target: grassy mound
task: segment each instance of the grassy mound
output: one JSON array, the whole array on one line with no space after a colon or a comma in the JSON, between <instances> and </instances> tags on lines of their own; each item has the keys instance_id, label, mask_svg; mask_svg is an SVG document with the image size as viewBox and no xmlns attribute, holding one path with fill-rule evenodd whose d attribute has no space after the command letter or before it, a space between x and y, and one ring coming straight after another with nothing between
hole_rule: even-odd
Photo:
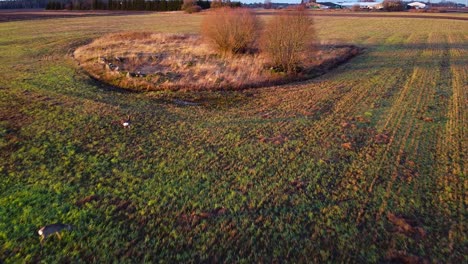
<instances>
[{"instance_id":1,"label":"grassy mound","mask_svg":"<svg viewBox=\"0 0 468 264\"><path fill-rule=\"evenodd\" d=\"M130 32L124 33L110 34L96 40L90 44L79 48L75 52L75 57L86 71L95 78L116 86L136 90L215 90L238 89L266 86L311 78L351 58L359 53L359 49L353 46L319 45L312 47L315 51L313 56L306 60L294 75L287 74L278 69L269 66L266 59L260 54L247 54L226 58L216 55L197 35L179 34L141 33Z\"/></svg>"}]
</instances>

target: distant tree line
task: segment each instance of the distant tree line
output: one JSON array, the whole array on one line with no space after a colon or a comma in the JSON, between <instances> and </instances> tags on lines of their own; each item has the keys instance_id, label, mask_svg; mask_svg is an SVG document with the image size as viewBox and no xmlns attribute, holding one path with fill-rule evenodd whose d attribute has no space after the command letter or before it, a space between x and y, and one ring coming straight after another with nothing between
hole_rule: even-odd
<instances>
[{"instance_id":1,"label":"distant tree line","mask_svg":"<svg viewBox=\"0 0 468 264\"><path fill-rule=\"evenodd\" d=\"M211 8L229 7L237 8L235 7L241 7L241 2L226 0L212 0L211 3Z\"/></svg>"},{"instance_id":2,"label":"distant tree line","mask_svg":"<svg viewBox=\"0 0 468 264\"><path fill-rule=\"evenodd\" d=\"M108 0L108 10L131 10L162 11L175 11L180 10L184 0L156 0L152 1L138 0Z\"/></svg>"},{"instance_id":3,"label":"distant tree line","mask_svg":"<svg viewBox=\"0 0 468 264\"><path fill-rule=\"evenodd\" d=\"M33 8L45 8L49 10L60 10L64 9L73 10L130 10L163 11L172 11L181 10L183 0L0 0L0 9L10 9ZM199 0L195 3L203 9L207 9L211 7L229 6L234 7L241 7L241 2L232 2L228 0L215 0L211 1L207 0Z\"/></svg>"},{"instance_id":4,"label":"distant tree line","mask_svg":"<svg viewBox=\"0 0 468 264\"><path fill-rule=\"evenodd\" d=\"M3 0L5 1L0 1L0 9L12 9L31 8L42 8L46 7L48 0Z\"/></svg>"},{"instance_id":5,"label":"distant tree line","mask_svg":"<svg viewBox=\"0 0 468 264\"><path fill-rule=\"evenodd\" d=\"M152 11L177 11L182 9L183 0L51 0L46 4L46 9L51 10L60 10L64 9L73 10L107 10ZM207 0L199 0L195 3L203 9L207 9L211 7L225 6L240 7L242 3L238 2L223 1L215 0L211 2Z\"/></svg>"}]
</instances>

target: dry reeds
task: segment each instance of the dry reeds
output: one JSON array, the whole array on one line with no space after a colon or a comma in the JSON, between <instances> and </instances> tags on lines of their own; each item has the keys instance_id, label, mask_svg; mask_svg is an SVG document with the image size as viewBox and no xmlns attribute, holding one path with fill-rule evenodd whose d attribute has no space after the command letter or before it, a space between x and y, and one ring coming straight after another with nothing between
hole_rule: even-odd
<instances>
[{"instance_id":1,"label":"dry reeds","mask_svg":"<svg viewBox=\"0 0 468 264\"><path fill-rule=\"evenodd\" d=\"M139 33L131 32L110 34L102 37L85 46L79 48L74 52L74 56L85 70L96 79L102 80L109 84L134 90L200 90L241 89L251 87L258 87L289 82L293 80L301 80L309 78L334 66L345 61L354 55L353 48L328 45L318 46L313 55L301 61L302 70L300 74L287 74L271 71L263 53L244 54L226 58L216 55L210 46L203 42L200 36L184 34L166 34L145 32Z\"/></svg>"}]
</instances>

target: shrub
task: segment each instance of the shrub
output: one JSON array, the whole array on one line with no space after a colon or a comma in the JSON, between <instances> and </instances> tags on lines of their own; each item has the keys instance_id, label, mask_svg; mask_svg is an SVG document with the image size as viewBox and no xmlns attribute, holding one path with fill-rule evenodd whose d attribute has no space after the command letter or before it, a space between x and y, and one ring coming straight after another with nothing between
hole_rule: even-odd
<instances>
[{"instance_id":1,"label":"shrub","mask_svg":"<svg viewBox=\"0 0 468 264\"><path fill-rule=\"evenodd\" d=\"M202 22L202 35L221 55L225 56L248 51L255 43L258 33L260 27L260 23L257 17L250 11L246 9L235 9L224 7L212 11L205 16Z\"/></svg>"},{"instance_id":2,"label":"shrub","mask_svg":"<svg viewBox=\"0 0 468 264\"><path fill-rule=\"evenodd\" d=\"M352 6L351 9L353 11L358 12L356 11L361 11L361 8L359 4L356 4Z\"/></svg>"},{"instance_id":3,"label":"shrub","mask_svg":"<svg viewBox=\"0 0 468 264\"><path fill-rule=\"evenodd\" d=\"M398 0L384 0L383 3L383 9L386 11L401 11L405 10L405 5L402 1Z\"/></svg>"},{"instance_id":4,"label":"shrub","mask_svg":"<svg viewBox=\"0 0 468 264\"><path fill-rule=\"evenodd\" d=\"M181 5L181 10L185 10L184 11L189 8L190 8L195 5L195 1L193 0L184 0L182 6Z\"/></svg>"},{"instance_id":5,"label":"shrub","mask_svg":"<svg viewBox=\"0 0 468 264\"><path fill-rule=\"evenodd\" d=\"M301 63L302 60L312 52L312 42L315 37L313 26L313 21L311 17L307 15L307 11L303 10L297 10L295 11L284 11L272 18L267 25L262 38L262 51L266 54L268 59L274 68L290 73L292 72L296 72Z\"/></svg>"},{"instance_id":6,"label":"shrub","mask_svg":"<svg viewBox=\"0 0 468 264\"><path fill-rule=\"evenodd\" d=\"M210 8L218 8L227 7L238 8L242 6L242 3L238 1L222 0L212 0L211 3Z\"/></svg>"},{"instance_id":7,"label":"shrub","mask_svg":"<svg viewBox=\"0 0 468 264\"><path fill-rule=\"evenodd\" d=\"M189 7L184 10L185 12L190 14L193 13L197 13L202 11L202 7L201 7L197 5L192 5L194 6Z\"/></svg>"},{"instance_id":8,"label":"shrub","mask_svg":"<svg viewBox=\"0 0 468 264\"><path fill-rule=\"evenodd\" d=\"M201 11L202 9L200 6L196 5L196 1L194 0L184 0L182 5L181 9L187 13L191 14L192 13L196 13Z\"/></svg>"},{"instance_id":9,"label":"shrub","mask_svg":"<svg viewBox=\"0 0 468 264\"><path fill-rule=\"evenodd\" d=\"M213 0L211 3L211 8L220 8L224 6L222 1L220 0Z\"/></svg>"}]
</instances>

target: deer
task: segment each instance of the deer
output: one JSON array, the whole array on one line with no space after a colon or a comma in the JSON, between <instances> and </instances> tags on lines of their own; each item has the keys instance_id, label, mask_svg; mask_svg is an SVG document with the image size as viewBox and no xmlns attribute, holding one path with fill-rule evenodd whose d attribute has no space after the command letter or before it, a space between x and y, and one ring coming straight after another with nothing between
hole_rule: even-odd
<instances>
[{"instance_id":1,"label":"deer","mask_svg":"<svg viewBox=\"0 0 468 264\"><path fill-rule=\"evenodd\" d=\"M39 237L40 235L40 242L42 247L45 242L43 241L48 237L52 235L56 234L60 241L61 237L60 232L65 229L70 231L72 228L72 226L68 224L57 223L55 224L47 225L43 227L41 227L38 231Z\"/></svg>"},{"instance_id":2,"label":"deer","mask_svg":"<svg viewBox=\"0 0 468 264\"><path fill-rule=\"evenodd\" d=\"M115 120L111 122L112 124L121 126L125 129L130 128L131 124L131 116L129 115L127 115L127 118L123 118L117 121L118 120Z\"/></svg>"},{"instance_id":3,"label":"deer","mask_svg":"<svg viewBox=\"0 0 468 264\"><path fill-rule=\"evenodd\" d=\"M129 128L131 123L130 122L130 114L129 116L128 114L127 119L121 120L121 123L124 128Z\"/></svg>"}]
</instances>

